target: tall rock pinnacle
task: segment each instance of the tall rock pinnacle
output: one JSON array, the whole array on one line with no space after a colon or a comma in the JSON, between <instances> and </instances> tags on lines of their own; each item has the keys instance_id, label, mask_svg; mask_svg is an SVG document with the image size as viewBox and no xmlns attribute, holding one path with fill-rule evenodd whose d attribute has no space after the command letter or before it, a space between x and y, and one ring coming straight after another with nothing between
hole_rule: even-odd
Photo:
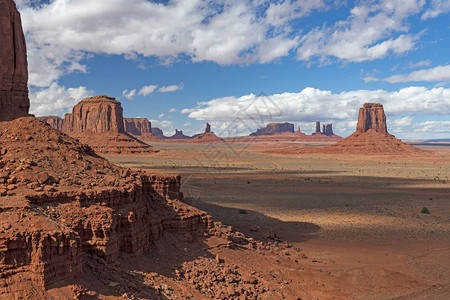
<instances>
[{"instance_id":1,"label":"tall rock pinnacle","mask_svg":"<svg viewBox=\"0 0 450 300\"><path fill-rule=\"evenodd\" d=\"M383 134L387 134L386 117L384 112L383 105L379 103L364 103L363 108L360 108L357 126L357 131L362 133L366 132L370 129Z\"/></svg>"},{"instance_id":2,"label":"tall rock pinnacle","mask_svg":"<svg viewBox=\"0 0 450 300\"><path fill-rule=\"evenodd\" d=\"M13 0L0 0L0 121L11 120L15 118L28 115L29 108L30 104L28 96L28 86L27 88L28 76L27 59L25 39L22 28L20 15Z\"/></svg>"}]
</instances>

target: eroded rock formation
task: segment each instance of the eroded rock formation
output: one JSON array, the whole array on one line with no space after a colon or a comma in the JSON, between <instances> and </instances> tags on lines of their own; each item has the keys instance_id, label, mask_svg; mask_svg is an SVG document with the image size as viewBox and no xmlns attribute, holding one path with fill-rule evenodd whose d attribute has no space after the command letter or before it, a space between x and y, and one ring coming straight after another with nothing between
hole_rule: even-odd
<instances>
[{"instance_id":1,"label":"eroded rock formation","mask_svg":"<svg viewBox=\"0 0 450 300\"><path fill-rule=\"evenodd\" d=\"M206 123L206 125L204 133L194 135L191 139L195 142L213 142L220 141L223 139L221 139L214 134L215 133L211 131L211 127L209 123Z\"/></svg>"},{"instance_id":2,"label":"eroded rock formation","mask_svg":"<svg viewBox=\"0 0 450 300\"><path fill-rule=\"evenodd\" d=\"M383 105L379 103L364 103L363 107L359 111L358 121L357 126L357 131L362 133L366 132L371 129L375 131L383 134L387 134L386 117L384 111Z\"/></svg>"},{"instance_id":3,"label":"eroded rock formation","mask_svg":"<svg viewBox=\"0 0 450 300\"><path fill-rule=\"evenodd\" d=\"M404 143L388 133L386 126L386 119L383 107L383 105L379 103L364 103L363 108L360 109L358 118L357 129L352 135L333 145L324 147L317 147L313 152L334 153L351 153L368 155L366 154L426 154L428 152Z\"/></svg>"},{"instance_id":4,"label":"eroded rock formation","mask_svg":"<svg viewBox=\"0 0 450 300\"><path fill-rule=\"evenodd\" d=\"M27 84L28 80L27 59L25 40L22 28L20 15L13 0L0 0L0 121L9 120L19 117L28 115L29 108L30 104L28 96L28 89Z\"/></svg>"},{"instance_id":5,"label":"eroded rock formation","mask_svg":"<svg viewBox=\"0 0 450 300\"><path fill-rule=\"evenodd\" d=\"M120 253L140 254L148 250L151 244L166 232L186 233L210 226L211 220L207 215L181 202L180 177L152 175L138 173L112 165L106 160L95 155L91 148L31 117L0 123L0 167L0 193L2 197L0 212L0 299L6 294L19 295L21 290L29 290L76 278L81 274L82 253L94 255L108 261L115 261Z\"/></svg>"},{"instance_id":6,"label":"eroded rock formation","mask_svg":"<svg viewBox=\"0 0 450 300\"><path fill-rule=\"evenodd\" d=\"M97 153L106 154L137 154L154 153L155 151L152 147L129 134L125 130L123 115L123 111L120 102L111 97L103 95L84 99L75 106L71 114L66 114L63 123L63 132L68 134L91 146Z\"/></svg>"},{"instance_id":7,"label":"eroded rock formation","mask_svg":"<svg viewBox=\"0 0 450 300\"><path fill-rule=\"evenodd\" d=\"M332 136L334 135L332 127L332 124L325 124L327 125L323 125L323 129L322 133L327 136Z\"/></svg>"},{"instance_id":8,"label":"eroded rock formation","mask_svg":"<svg viewBox=\"0 0 450 300\"><path fill-rule=\"evenodd\" d=\"M165 139L166 137L161 129L160 129L156 127L152 127L151 129L151 133L157 137L161 139Z\"/></svg>"},{"instance_id":9,"label":"eroded rock formation","mask_svg":"<svg viewBox=\"0 0 450 300\"><path fill-rule=\"evenodd\" d=\"M174 135L166 138L167 139L182 139L180 140L187 139L191 139L193 138L185 135L184 135L182 130L177 130L176 128L176 131Z\"/></svg>"},{"instance_id":10,"label":"eroded rock formation","mask_svg":"<svg viewBox=\"0 0 450 300\"><path fill-rule=\"evenodd\" d=\"M151 123L148 119L144 118L124 118L124 128L126 132L135 135L141 135L145 133L152 133L152 130Z\"/></svg>"},{"instance_id":11,"label":"eroded rock formation","mask_svg":"<svg viewBox=\"0 0 450 300\"><path fill-rule=\"evenodd\" d=\"M211 127L209 123L206 123L206 125L205 132L203 133L207 133L211 132Z\"/></svg>"},{"instance_id":12,"label":"eroded rock formation","mask_svg":"<svg viewBox=\"0 0 450 300\"><path fill-rule=\"evenodd\" d=\"M48 124L54 128L58 130L63 131L64 125L64 120L61 118L57 116L45 116L36 118L43 122Z\"/></svg>"},{"instance_id":13,"label":"eroded rock formation","mask_svg":"<svg viewBox=\"0 0 450 300\"><path fill-rule=\"evenodd\" d=\"M275 135L278 134L289 133L293 133L294 131L294 125L290 123L269 123L267 126L259 129L254 133L250 134L250 136Z\"/></svg>"}]
</instances>

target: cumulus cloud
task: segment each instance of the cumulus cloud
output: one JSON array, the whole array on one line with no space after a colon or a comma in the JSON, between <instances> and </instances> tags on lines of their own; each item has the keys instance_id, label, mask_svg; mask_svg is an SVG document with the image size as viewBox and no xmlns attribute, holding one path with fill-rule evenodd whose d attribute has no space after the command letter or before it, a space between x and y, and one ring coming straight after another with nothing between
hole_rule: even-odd
<instances>
[{"instance_id":1,"label":"cumulus cloud","mask_svg":"<svg viewBox=\"0 0 450 300\"><path fill-rule=\"evenodd\" d=\"M152 93L156 90L158 86L156 85L148 85L143 87L139 90L138 95L143 96L147 96Z\"/></svg>"},{"instance_id":2,"label":"cumulus cloud","mask_svg":"<svg viewBox=\"0 0 450 300\"><path fill-rule=\"evenodd\" d=\"M353 62L369 61L385 57L390 53L401 54L414 49L418 36L414 35L408 34L408 27L406 23L408 17L421 11L425 3L425 0L414 0L402 1L384 0L382 1L362 1L351 10L351 14L347 20L338 22L331 26L325 25L319 28L315 28L303 36L300 41L300 45L297 50L297 59L307 61L316 58L321 62L325 63L331 58L335 58L346 61Z\"/></svg>"},{"instance_id":3,"label":"cumulus cloud","mask_svg":"<svg viewBox=\"0 0 450 300\"><path fill-rule=\"evenodd\" d=\"M354 131L353 125L357 118L359 109L364 102L382 102L388 116L399 116L411 114L450 115L450 90L442 87L430 89L412 86L392 92L381 90L360 90L344 92L335 94L330 91L307 88L298 93L284 93L267 96L263 95L257 96L253 94L237 97L229 97L214 99L210 101L199 103L197 107L184 109L181 113L188 114L190 118L209 121L223 131L232 131L246 134L270 122L289 122L305 124L309 129L315 121L330 122L334 123L336 131L345 135ZM396 122L405 122L410 119L404 119Z\"/></svg>"},{"instance_id":4,"label":"cumulus cloud","mask_svg":"<svg viewBox=\"0 0 450 300\"><path fill-rule=\"evenodd\" d=\"M178 91L183 89L184 88L184 84L182 83L179 85L172 85L160 87L158 90L159 93L165 93Z\"/></svg>"},{"instance_id":5,"label":"cumulus cloud","mask_svg":"<svg viewBox=\"0 0 450 300\"><path fill-rule=\"evenodd\" d=\"M174 108L171 108L168 112L170 113L175 112L178 110Z\"/></svg>"},{"instance_id":6,"label":"cumulus cloud","mask_svg":"<svg viewBox=\"0 0 450 300\"><path fill-rule=\"evenodd\" d=\"M163 120L150 120L152 127L156 127L160 129L164 132L165 135L169 135L172 133L174 133L174 127L172 122L171 121Z\"/></svg>"},{"instance_id":7,"label":"cumulus cloud","mask_svg":"<svg viewBox=\"0 0 450 300\"><path fill-rule=\"evenodd\" d=\"M382 80L392 83L420 81L450 81L450 65L445 65L443 66L438 66L434 68L426 69L415 71L405 75L394 75L386 78Z\"/></svg>"},{"instance_id":8,"label":"cumulus cloud","mask_svg":"<svg viewBox=\"0 0 450 300\"><path fill-rule=\"evenodd\" d=\"M434 18L442 14L444 14L450 12L450 1L448 0L432 0L430 6L421 17L424 20L431 18Z\"/></svg>"},{"instance_id":9,"label":"cumulus cloud","mask_svg":"<svg viewBox=\"0 0 450 300\"><path fill-rule=\"evenodd\" d=\"M59 86L57 83L53 83L47 88L35 88L30 90L29 96L31 104L30 113L40 116L55 115L63 116L64 113L70 112L73 106L85 98L93 96L93 91L86 90L86 87L71 88L67 88L63 86Z\"/></svg>"},{"instance_id":10,"label":"cumulus cloud","mask_svg":"<svg viewBox=\"0 0 450 300\"><path fill-rule=\"evenodd\" d=\"M293 32L288 23L293 19L302 17L317 9L322 9L325 5L322 0L292 2L287 0L268 5L265 1L254 0L236 1L221 0L213 2L205 0L173 0L163 3L144 0L121 0L109 1L107 6L102 1L80 0L76 1L56 0L43 2L37 6L32 1L22 0L17 2L22 17L29 50L30 68L30 85L48 86L59 77L74 71L85 72L87 67L83 62L91 53L121 55L129 59L136 59L140 56L148 57L155 56L164 61L172 61L182 55L194 61L212 61L219 64L244 64L256 62L268 62L279 57L288 55L290 50L297 46L298 33Z\"/></svg>"},{"instance_id":11,"label":"cumulus cloud","mask_svg":"<svg viewBox=\"0 0 450 300\"><path fill-rule=\"evenodd\" d=\"M423 60L416 63L410 63L409 66L410 68L425 67L430 66L431 64L431 60L429 59L425 60Z\"/></svg>"},{"instance_id":12,"label":"cumulus cloud","mask_svg":"<svg viewBox=\"0 0 450 300\"><path fill-rule=\"evenodd\" d=\"M166 115L162 113L160 114L159 114L158 118L160 119L164 117Z\"/></svg>"},{"instance_id":13,"label":"cumulus cloud","mask_svg":"<svg viewBox=\"0 0 450 300\"><path fill-rule=\"evenodd\" d=\"M122 93L122 97L127 99L130 100L134 99L134 98L136 95L136 89L134 89L130 91L126 90L125 89Z\"/></svg>"}]
</instances>

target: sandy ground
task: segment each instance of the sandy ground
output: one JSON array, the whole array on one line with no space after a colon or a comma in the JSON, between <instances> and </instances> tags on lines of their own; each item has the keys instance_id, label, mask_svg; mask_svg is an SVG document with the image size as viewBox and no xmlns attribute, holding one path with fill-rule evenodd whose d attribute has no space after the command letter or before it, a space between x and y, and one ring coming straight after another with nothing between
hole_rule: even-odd
<instances>
[{"instance_id":1,"label":"sandy ground","mask_svg":"<svg viewBox=\"0 0 450 300\"><path fill-rule=\"evenodd\" d=\"M162 152L155 156L107 156L111 161L120 165L135 168L150 169L154 172L182 174L183 180L183 191L189 203L208 212L217 220L253 238L263 240L268 236L275 235L301 249L303 259L296 265L280 263L279 276L284 275L279 284L293 290L304 299L449 299L450 292L450 147L443 146L427 147L439 155L423 157L332 155L312 155L294 156L261 154L272 145L191 145L161 143L153 145ZM430 214L420 213L423 207L429 208ZM236 255L233 251L227 251L223 256Z\"/></svg>"}]
</instances>

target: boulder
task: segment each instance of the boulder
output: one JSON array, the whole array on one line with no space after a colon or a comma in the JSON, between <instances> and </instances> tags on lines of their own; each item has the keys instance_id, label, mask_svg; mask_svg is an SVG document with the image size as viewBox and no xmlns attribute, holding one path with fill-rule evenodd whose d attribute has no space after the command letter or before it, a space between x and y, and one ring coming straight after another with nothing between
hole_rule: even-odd
<instances>
[{"instance_id":1,"label":"boulder","mask_svg":"<svg viewBox=\"0 0 450 300\"><path fill-rule=\"evenodd\" d=\"M0 121L11 120L15 118L28 115L29 108L30 104L28 96L28 89L27 84L28 80L27 55L25 40L22 28L20 15L13 0L0 0Z\"/></svg>"}]
</instances>

